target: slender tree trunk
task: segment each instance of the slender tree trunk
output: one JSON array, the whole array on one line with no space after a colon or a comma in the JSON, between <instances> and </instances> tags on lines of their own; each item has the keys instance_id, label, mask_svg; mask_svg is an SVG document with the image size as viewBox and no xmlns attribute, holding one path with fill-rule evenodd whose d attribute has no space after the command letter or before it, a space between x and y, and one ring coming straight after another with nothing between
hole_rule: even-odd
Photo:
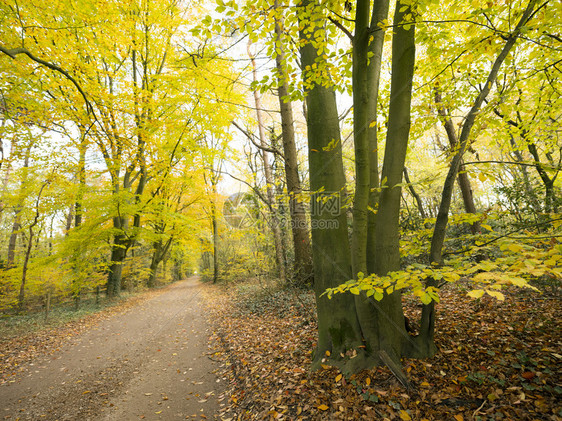
<instances>
[{"instance_id":1,"label":"slender tree trunk","mask_svg":"<svg viewBox=\"0 0 562 421\"><path fill-rule=\"evenodd\" d=\"M377 123L378 115L378 98L385 31L379 24L384 22L388 17L390 0L382 0L373 2L373 7L370 26L373 39L368 45L369 51L372 55L369 61L368 77L367 78L368 88L370 93L368 99L369 118L367 131L369 147L370 184L368 222L366 251L367 255L367 273L375 273L375 261L374 257L376 240L375 236L376 216L375 211L378 207L380 182L379 178L378 129ZM361 325L365 325L367 330L372 330L365 320Z\"/></svg>"},{"instance_id":2,"label":"slender tree trunk","mask_svg":"<svg viewBox=\"0 0 562 421\"><path fill-rule=\"evenodd\" d=\"M75 203L74 204L74 225L76 229L82 225L83 215L83 199L86 186L86 165L85 160L87 148L86 131L82 129L79 147L79 157L77 173L78 183L78 189ZM81 292L82 288L80 275L78 273L78 264L77 259L80 259L80 254L77 250L73 258L74 260L75 275L73 281L73 292L75 304L75 310L78 310L80 305Z\"/></svg>"},{"instance_id":3,"label":"slender tree trunk","mask_svg":"<svg viewBox=\"0 0 562 421\"><path fill-rule=\"evenodd\" d=\"M454 153L459 144L458 137L453 122L443 104L441 95L438 89L435 89L435 101L439 115L443 123L449 141L451 153ZM466 213L473 214L477 213L476 207L474 201L473 193L469 177L467 173L464 169L464 162L461 160L458 171L457 179L459 187L461 191L464 206ZM475 222L470 225L472 234L476 234L481 231L480 222Z\"/></svg>"},{"instance_id":4,"label":"slender tree trunk","mask_svg":"<svg viewBox=\"0 0 562 421\"><path fill-rule=\"evenodd\" d=\"M74 205L70 205L68 209L68 213L66 217L65 230L65 236L69 236L68 235L72 227L72 223L74 218Z\"/></svg>"},{"instance_id":5,"label":"slender tree trunk","mask_svg":"<svg viewBox=\"0 0 562 421\"><path fill-rule=\"evenodd\" d=\"M532 186L530 180L529 174L526 165L520 165L519 167L522 175L525 192L527 197L527 201L530 202L533 208L534 212L540 212L542 207ZM517 163L522 163L525 161L521 152L517 147L514 137L510 133L510 143L513 154Z\"/></svg>"},{"instance_id":6,"label":"slender tree trunk","mask_svg":"<svg viewBox=\"0 0 562 421\"><path fill-rule=\"evenodd\" d=\"M542 182L545 189L545 204L544 208L546 213L556 212L556 204L554 188L554 182L557 177L549 177L547 171L543 168L538 151L535 144L533 140L529 139L529 135L524 132L523 136L522 136L525 140L529 151L533 157L534 161L534 167Z\"/></svg>"},{"instance_id":7,"label":"slender tree trunk","mask_svg":"<svg viewBox=\"0 0 562 421\"><path fill-rule=\"evenodd\" d=\"M217 282L219 278L219 273L218 248L219 239L218 226L218 220L215 200L217 195L216 184L212 184L213 193L213 197L211 203L211 218L213 241L213 283Z\"/></svg>"},{"instance_id":8,"label":"slender tree trunk","mask_svg":"<svg viewBox=\"0 0 562 421\"><path fill-rule=\"evenodd\" d=\"M420 214L421 218L425 220L427 216L424 209L422 200L421 198L414 188L409 177L408 172L406 167L405 166L403 171L404 179L406 181L408 189L409 189L410 193L416 202L418 210Z\"/></svg>"},{"instance_id":9,"label":"slender tree trunk","mask_svg":"<svg viewBox=\"0 0 562 421\"><path fill-rule=\"evenodd\" d=\"M449 170L446 177L442 193L441 200L433 233L430 251L430 264L441 264L443 246L445 238L449 212L455 179L462 161L462 157L469 143L472 128L477 117L480 113L481 107L495 82L500 68L504 61L515 44L523 26L532 18L537 0L529 0L527 6L514 30L508 37L504 46L496 58L482 90L476 98L464 121L459 139L458 149L452 160ZM421 318L418 347L431 346L434 338L435 320L435 306L433 301L423 306ZM437 282L433 279L428 279L426 287L437 287Z\"/></svg>"},{"instance_id":10,"label":"slender tree trunk","mask_svg":"<svg viewBox=\"0 0 562 421\"><path fill-rule=\"evenodd\" d=\"M35 215L33 220L28 228L28 236L22 270L22 275L19 293L18 296L18 311L21 312L23 311L25 299L25 289L27 277L28 266L31 255L31 251L33 246L34 231L34 227L38 224L40 215L39 207L39 203L44 189L49 182L50 181L46 181L41 187L38 194L35 205Z\"/></svg>"},{"instance_id":11,"label":"slender tree trunk","mask_svg":"<svg viewBox=\"0 0 562 421\"><path fill-rule=\"evenodd\" d=\"M294 279L301 284L305 284L313 280L312 267L312 255L309 229L303 202L301 196L302 190L298 170L298 157L295 142L294 124L292 106L289 96L289 87L286 74L284 46L281 26L283 22L278 16L275 23L276 45L276 66L279 79L278 96L280 108L283 146L286 182L289 196L289 208L291 220L291 227L295 259L293 271ZM279 10L278 0L275 0L275 8Z\"/></svg>"},{"instance_id":12,"label":"slender tree trunk","mask_svg":"<svg viewBox=\"0 0 562 421\"><path fill-rule=\"evenodd\" d=\"M274 187L275 181L273 177L272 169L269 160L268 152L263 149L260 149L266 182L266 192L270 211L271 227L274 238L276 262L279 276L281 280L286 280L284 257L280 226L276 209ZM256 107L256 114L258 125L260 144L262 148L267 148L267 137L265 133L265 128L263 120L261 100L258 93L255 89L253 93ZM253 80L256 81L257 77L255 61L250 49L251 44L249 42L248 47L248 52L252 65Z\"/></svg>"},{"instance_id":13,"label":"slender tree trunk","mask_svg":"<svg viewBox=\"0 0 562 421\"><path fill-rule=\"evenodd\" d=\"M402 177L409 138L411 94L415 59L415 28L413 24L407 30L402 24L406 16L413 14L410 7L398 1L393 21L395 26L392 44L392 71L388 126L382 173L383 183L376 216L375 237L374 272L378 275L383 275L400 269L399 236L399 223ZM406 332L400 293L395 292L384 297L377 305L378 315L378 343L371 343L371 346L377 346L380 351L384 351L395 363L399 363L400 359L409 343L409 336Z\"/></svg>"},{"instance_id":14,"label":"slender tree trunk","mask_svg":"<svg viewBox=\"0 0 562 421\"><path fill-rule=\"evenodd\" d=\"M22 202L23 204L23 197L27 182L29 165L31 150L33 145L31 142L26 149L23 168L22 169L22 178L20 186L20 195L19 202L15 208L14 219L12 227L12 231L9 239L7 255L6 267L11 269L15 264L15 254L17 243L17 238L21 228L21 213L23 209Z\"/></svg>"},{"instance_id":15,"label":"slender tree trunk","mask_svg":"<svg viewBox=\"0 0 562 421\"><path fill-rule=\"evenodd\" d=\"M14 220L12 226L12 230L9 238L7 255L6 266L7 268L11 268L15 266L15 255L17 243L17 238L19 233L21 229L21 213L22 209L21 206L17 206L15 211Z\"/></svg>"},{"instance_id":16,"label":"slender tree trunk","mask_svg":"<svg viewBox=\"0 0 562 421\"><path fill-rule=\"evenodd\" d=\"M81 225L83 217L83 199L86 186L86 173L85 169L86 165L85 160L87 148L86 136L84 132L81 137L81 140L79 148L78 176L79 187L78 188L78 192L74 208L75 210L75 227L79 227Z\"/></svg>"},{"instance_id":17,"label":"slender tree trunk","mask_svg":"<svg viewBox=\"0 0 562 421\"><path fill-rule=\"evenodd\" d=\"M171 237L164 243L160 240L153 243L153 249L154 249L151 260L149 277L147 283L148 288L153 288L156 284L157 276L157 272L159 264L161 263L168 252L173 240L173 237Z\"/></svg>"},{"instance_id":18,"label":"slender tree trunk","mask_svg":"<svg viewBox=\"0 0 562 421\"><path fill-rule=\"evenodd\" d=\"M356 5L355 30L353 41L353 69L352 74L353 96L354 134L355 166L355 189L353 207L352 254L353 277L360 273L367 274L367 243L368 207L371 184L370 173L369 139L368 132L372 120L376 126L376 116L370 115L368 106L370 97L373 93L369 91L368 78L368 54L369 50L368 46L371 33L369 25L370 5L370 0L357 0Z\"/></svg>"}]
</instances>

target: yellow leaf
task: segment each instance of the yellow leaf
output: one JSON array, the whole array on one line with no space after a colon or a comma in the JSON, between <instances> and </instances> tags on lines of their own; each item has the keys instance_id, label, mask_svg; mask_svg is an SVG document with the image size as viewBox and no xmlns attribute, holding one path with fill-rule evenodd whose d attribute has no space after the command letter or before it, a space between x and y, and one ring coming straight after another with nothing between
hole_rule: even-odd
<instances>
[{"instance_id":1,"label":"yellow leaf","mask_svg":"<svg viewBox=\"0 0 562 421\"><path fill-rule=\"evenodd\" d=\"M430 384L427 382L425 381L421 383L421 386L424 387L430 387Z\"/></svg>"},{"instance_id":2,"label":"yellow leaf","mask_svg":"<svg viewBox=\"0 0 562 421\"><path fill-rule=\"evenodd\" d=\"M327 351L326 349L325 354L328 358L331 354L332 353L328 350Z\"/></svg>"},{"instance_id":3,"label":"yellow leaf","mask_svg":"<svg viewBox=\"0 0 562 421\"><path fill-rule=\"evenodd\" d=\"M374 120L369 124L369 128L375 127L376 125L376 121Z\"/></svg>"},{"instance_id":4,"label":"yellow leaf","mask_svg":"<svg viewBox=\"0 0 562 421\"><path fill-rule=\"evenodd\" d=\"M514 244L509 244L507 247L509 250L515 253L518 253L522 251L522 247L520 245Z\"/></svg>"},{"instance_id":5,"label":"yellow leaf","mask_svg":"<svg viewBox=\"0 0 562 421\"><path fill-rule=\"evenodd\" d=\"M468 292L468 295L473 298L479 298L483 296L484 292L484 290L479 289L477 290L473 290Z\"/></svg>"},{"instance_id":6,"label":"yellow leaf","mask_svg":"<svg viewBox=\"0 0 562 421\"><path fill-rule=\"evenodd\" d=\"M493 229L490 225L486 224L481 224L481 228L482 227L490 231L493 231Z\"/></svg>"},{"instance_id":7,"label":"yellow leaf","mask_svg":"<svg viewBox=\"0 0 562 421\"><path fill-rule=\"evenodd\" d=\"M490 290L486 290L486 293L491 296L501 301L503 301L505 298L503 294L498 291Z\"/></svg>"},{"instance_id":8,"label":"yellow leaf","mask_svg":"<svg viewBox=\"0 0 562 421\"><path fill-rule=\"evenodd\" d=\"M338 382L342 379L342 374L340 374L336 376L335 381Z\"/></svg>"},{"instance_id":9,"label":"yellow leaf","mask_svg":"<svg viewBox=\"0 0 562 421\"><path fill-rule=\"evenodd\" d=\"M329 407L327 405L323 404L321 406L320 404L317 408L323 411L325 411L329 409Z\"/></svg>"},{"instance_id":10,"label":"yellow leaf","mask_svg":"<svg viewBox=\"0 0 562 421\"><path fill-rule=\"evenodd\" d=\"M330 369L330 366L325 364L321 364L321 366L322 368L328 370L326 369Z\"/></svg>"},{"instance_id":11,"label":"yellow leaf","mask_svg":"<svg viewBox=\"0 0 562 421\"><path fill-rule=\"evenodd\" d=\"M411 416L404 410L401 410L400 413L400 418L404 421L409 421L411 420Z\"/></svg>"},{"instance_id":12,"label":"yellow leaf","mask_svg":"<svg viewBox=\"0 0 562 421\"><path fill-rule=\"evenodd\" d=\"M366 380L366 384L368 387L371 383L371 381L370 377L367 377Z\"/></svg>"},{"instance_id":13,"label":"yellow leaf","mask_svg":"<svg viewBox=\"0 0 562 421\"><path fill-rule=\"evenodd\" d=\"M464 421L463 415L461 414L456 414L458 415L454 415L454 419L457 421Z\"/></svg>"}]
</instances>

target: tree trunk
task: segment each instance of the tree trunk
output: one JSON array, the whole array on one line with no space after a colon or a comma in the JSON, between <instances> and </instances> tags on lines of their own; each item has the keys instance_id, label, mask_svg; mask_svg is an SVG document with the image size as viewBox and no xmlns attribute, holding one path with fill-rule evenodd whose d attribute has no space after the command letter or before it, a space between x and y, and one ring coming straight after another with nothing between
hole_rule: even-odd
<instances>
[{"instance_id":1,"label":"tree trunk","mask_svg":"<svg viewBox=\"0 0 562 421\"><path fill-rule=\"evenodd\" d=\"M17 238L19 233L21 229L21 213L22 207L18 206L15 211L14 219L8 245L6 268L11 268L15 266L15 254L17 243Z\"/></svg>"},{"instance_id":2,"label":"tree trunk","mask_svg":"<svg viewBox=\"0 0 562 421\"><path fill-rule=\"evenodd\" d=\"M219 272L218 249L219 238L218 227L218 222L216 206L216 194L217 196L216 184L212 184L213 196L211 203L211 218L213 241L213 283L217 282L219 278Z\"/></svg>"},{"instance_id":3,"label":"tree trunk","mask_svg":"<svg viewBox=\"0 0 562 421\"><path fill-rule=\"evenodd\" d=\"M425 220L427 216L424 209L422 200L421 198L414 188L409 177L406 166L403 171L404 179L408 186L410 193L416 202L418 210L420 214L421 218Z\"/></svg>"},{"instance_id":4,"label":"tree trunk","mask_svg":"<svg viewBox=\"0 0 562 421\"><path fill-rule=\"evenodd\" d=\"M158 267L168 252L173 240L173 237L170 237L164 245L161 240L160 240L153 243L153 254L151 260L149 277L147 283L147 288L153 288L156 284Z\"/></svg>"},{"instance_id":5,"label":"tree trunk","mask_svg":"<svg viewBox=\"0 0 562 421\"><path fill-rule=\"evenodd\" d=\"M29 234L27 241L22 271L22 275L19 294L18 295L18 311L21 312L23 311L25 298L25 288L29 261L31 256L31 252L33 245L34 231L34 227L38 224L40 215L39 207L39 203L42 195L43 190L50 181L46 181L41 187L38 194L35 205L35 215L33 220L29 226L28 230Z\"/></svg>"},{"instance_id":6,"label":"tree trunk","mask_svg":"<svg viewBox=\"0 0 562 421\"><path fill-rule=\"evenodd\" d=\"M377 124L378 112L378 97L379 87L385 31L379 24L384 22L388 17L390 0L382 0L373 2L373 7L370 26L373 39L368 45L369 50L372 55L369 61L369 65L367 81L369 92L369 100L367 106L369 110L368 132L369 152L370 182L369 204L367 238L366 250L367 256L367 273L375 273L374 257L376 240L375 236L376 216L375 211L378 207L380 182L379 178L378 147L378 128ZM366 329L370 329L366 323Z\"/></svg>"},{"instance_id":7,"label":"tree trunk","mask_svg":"<svg viewBox=\"0 0 562 421\"><path fill-rule=\"evenodd\" d=\"M274 180L271 165L270 165L268 152L263 149L260 149L266 183L266 191L270 215L270 224L274 239L276 263L280 279L284 281L286 279L284 255L280 225L276 209L274 187ZM261 100L256 89L253 92L256 109L256 114L258 125L260 144L261 148L267 148L267 144L262 112ZM247 51L252 65L253 80L257 82L257 75L254 57L250 49L251 43L248 43Z\"/></svg>"},{"instance_id":8,"label":"tree trunk","mask_svg":"<svg viewBox=\"0 0 562 421\"><path fill-rule=\"evenodd\" d=\"M119 296L121 291L122 272L123 266L130 243L129 239L125 233L127 223L126 218L120 217L114 217L114 228L119 231L114 235L113 242L111 249L111 253L110 264L107 283L107 296L112 297Z\"/></svg>"},{"instance_id":9,"label":"tree trunk","mask_svg":"<svg viewBox=\"0 0 562 421\"><path fill-rule=\"evenodd\" d=\"M75 227L79 227L81 225L83 216L83 201L84 193L86 186L85 156L86 156L87 145L85 133L82 133L79 149L78 177L79 186L78 187L78 192L75 204Z\"/></svg>"},{"instance_id":10,"label":"tree trunk","mask_svg":"<svg viewBox=\"0 0 562 421\"><path fill-rule=\"evenodd\" d=\"M327 288L336 286L351 279L351 262L345 209L342 205L342 197L345 192L345 186L339 125L335 94L331 88L320 84L305 71L303 74L306 96L310 181L310 186L313 193L311 204L313 266L315 279L314 283L318 320L318 342L313 361L313 368L319 368L323 359L329 351L334 363L344 367L346 361L338 361L340 355L345 355L348 351L359 348L362 344L361 334L355 310L354 298L347 294L336 294L330 301L323 293ZM314 10L317 6L315 1L303 0L300 6L299 15L302 27L313 28L310 32L302 30L300 37L307 42L300 47L301 60L303 69L321 62L322 58L317 49L310 41L318 32L322 24L319 20L304 21L302 16L315 16ZM358 358L347 361L352 364ZM323 189L324 193L319 193Z\"/></svg>"},{"instance_id":11,"label":"tree trunk","mask_svg":"<svg viewBox=\"0 0 562 421\"><path fill-rule=\"evenodd\" d=\"M443 248L445 238L449 212L455 179L462 161L462 157L468 145L472 128L477 117L480 113L482 105L495 83L500 67L515 44L522 28L532 18L537 0L529 0L527 6L514 30L508 37L504 46L496 58L482 90L476 98L464 121L459 139L458 149L452 160L444 185L431 243L430 254L430 264L441 264ZM435 323L435 307L433 302L423 306L420 325L420 333L418 337L420 346L433 342ZM433 279L428 279L425 285L435 287L438 283Z\"/></svg>"},{"instance_id":12,"label":"tree trunk","mask_svg":"<svg viewBox=\"0 0 562 421\"><path fill-rule=\"evenodd\" d=\"M278 16L275 23L276 45L276 65L278 77L278 96L280 108L283 145L285 174L289 199L289 208L291 220L291 227L295 259L292 277L300 284L304 285L313 281L311 246L309 229L303 202L301 196L302 192L298 170L298 157L295 143L294 124L292 108L292 104L289 98L289 89L285 67L285 56L281 29L282 21ZM279 10L278 0L275 0L275 8Z\"/></svg>"},{"instance_id":13,"label":"tree trunk","mask_svg":"<svg viewBox=\"0 0 562 421\"><path fill-rule=\"evenodd\" d=\"M19 202L15 208L14 219L12 227L12 231L9 239L7 255L6 267L11 269L15 264L15 254L17 243L17 238L21 228L21 220L22 204L24 200L23 196L25 191L28 176L29 162L33 143L30 143L26 149L23 168L22 169L22 178L20 186Z\"/></svg>"},{"instance_id":14,"label":"tree trunk","mask_svg":"<svg viewBox=\"0 0 562 421\"><path fill-rule=\"evenodd\" d=\"M368 206L371 186L370 177L370 164L368 131L372 120L376 124L376 115L370 115L368 106L370 97L373 93L369 91L370 87L367 82L369 70L368 65L369 39L371 35L369 24L370 0L358 0L356 4L355 31L353 42L353 65L352 74L353 96L354 134L355 168L355 188L353 206L352 255L353 276L357 277L359 273L367 274L367 244Z\"/></svg>"},{"instance_id":15,"label":"tree trunk","mask_svg":"<svg viewBox=\"0 0 562 421\"><path fill-rule=\"evenodd\" d=\"M382 185L375 225L374 273L381 276L400 269L399 236L399 223L402 177L409 138L411 93L415 59L415 32L413 23L407 30L402 24L404 17L414 12L409 7L398 1L393 21L395 26L392 44L392 71L388 126L382 173ZM377 318L378 325L377 338L372 338L368 343L378 351L385 351L392 360L399 363L402 356L408 345L409 336L405 330L405 326L400 293L396 292L386 296L376 305L378 313Z\"/></svg>"},{"instance_id":16,"label":"tree trunk","mask_svg":"<svg viewBox=\"0 0 562 421\"><path fill-rule=\"evenodd\" d=\"M477 213L470 180L463 166L464 162L461 160L458 169L457 181L461 192L466 213L473 214ZM441 95L438 89L435 89L435 101L439 115L443 123L449 141L451 153L454 153L459 144L457 134L453 123L447 111L443 105ZM470 224L472 234L478 234L481 230L480 224L478 221Z\"/></svg>"}]
</instances>

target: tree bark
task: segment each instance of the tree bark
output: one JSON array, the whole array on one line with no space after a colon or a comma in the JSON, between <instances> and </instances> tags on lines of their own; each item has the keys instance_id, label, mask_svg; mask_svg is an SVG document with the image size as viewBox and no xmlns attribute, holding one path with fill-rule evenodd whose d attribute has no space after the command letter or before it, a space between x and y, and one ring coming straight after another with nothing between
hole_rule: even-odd
<instances>
[{"instance_id":1,"label":"tree bark","mask_svg":"<svg viewBox=\"0 0 562 421\"><path fill-rule=\"evenodd\" d=\"M409 138L411 94L415 60L415 28L413 23L407 28L403 25L405 16L413 13L410 7L397 1L394 22L395 27L392 43L392 69L388 127L382 173L382 188L380 196L375 228L374 272L381 276L400 269L399 236L399 223L402 177ZM395 292L386 296L376 305L378 312L378 343L372 343L371 346L377 346L378 350L384 350L395 362L399 362L408 343L409 336L406 332L400 293Z\"/></svg>"},{"instance_id":2,"label":"tree bark","mask_svg":"<svg viewBox=\"0 0 562 421\"><path fill-rule=\"evenodd\" d=\"M38 224L40 215L39 207L39 203L44 189L50 181L46 181L41 187L38 194L35 205L35 213L34 218L28 228L29 234L27 239L26 250L23 263L22 271L22 275L19 293L18 296L18 310L20 313L23 311L25 298L25 289L27 277L28 266L31 255L32 246L33 246L34 231L34 227Z\"/></svg>"},{"instance_id":3,"label":"tree bark","mask_svg":"<svg viewBox=\"0 0 562 421\"><path fill-rule=\"evenodd\" d=\"M313 368L318 368L329 350L333 362L349 370L349 366L345 367L346 362L338 359L349 351L360 347L362 342L359 324L356 316L354 298L348 294L337 294L330 301L323 293L327 288L336 286L351 279L351 260L347 230L347 219L341 200L345 190L345 186L339 125L335 94L330 86L323 85L305 70L303 74L306 96L310 181L310 187L313 193L311 201L312 247L313 264L315 277L314 286L318 319L318 342L313 361ZM322 60L314 41L323 24L313 12L318 4L313 0L302 0L298 11L301 27L306 28L301 31L300 37L305 42L300 49L302 67L321 64ZM332 207L325 206L322 199L327 199ZM347 361L352 364L357 358Z\"/></svg>"},{"instance_id":4,"label":"tree bark","mask_svg":"<svg viewBox=\"0 0 562 421\"><path fill-rule=\"evenodd\" d=\"M280 108L285 174L289 199L289 209L291 220L291 228L295 258L292 277L300 284L305 285L313 281L312 260L309 228L304 207L301 196L302 192L298 170L298 157L295 142L294 124L292 106L289 96L289 88L285 66L285 57L281 26L283 21L278 16L275 23L276 45L276 66L279 79L278 96ZM275 9L279 9L278 0L275 0Z\"/></svg>"},{"instance_id":5,"label":"tree bark","mask_svg":"<svg viewBox=\"0 0 562 421\"><path fill-rule=\"evenodd\" d=\"M404 167L403 174L404 175L404 179L406 182L408 186L407 186L410 192L410 193L416 202L418 210L420 214L421 218L425 220L427 216L424 209L423 202L421 198L414 188L409 177L408 172L406 167Z\"/></svg>"},{"instance_id":6,"label":"tree bark","mask_svg":"<svg viewBox=\"0 0 562 421\"><path fill-rule=\"evenodd\" d=\"M454 153L459 144L457 134L453 122L443 104L439 90L436 87L435 92L435 101L439 115L443 123L449 141L451 153ZM464 169L464 162L461 160L458 171L457 180L461 192L466 213L473 214L477 213L470 181L468 175ZM478 234L481 230L480 223L477 221L470 225L472 234Z\"/></svg>"},{"instance_id":7,"label":"tree bark","mask_svg":"<svg viewBox=\"0 0 562 421\"><path fill-rule=\"evenodd\" d=\"M213 283L217 283L219 276L219 272L218 247L219 240L218 223L218 219L216 207L216 198L217 196L216 181L211 181L212 185L212 191L213 197L211 201L211 222L212 226L213 246Z\"/></svg>"},{"instance_id":8,"label":"tree bark","mask_svg":"<svg viewBox=\"0 0 562 421\"><path fill-rule=\"evenodd\" d=\"M26 149L22 171L22 178L20 186L20 202L15 206L14 219L8 245L6 265L7 268L12 268L15 264L15 255L18 235L21 229L21 213L23 209L23 197L27 182L29 165L31 150L34 143L30 143Z\"/></svg>"},{"instance_id":9,"label":"tree bark","mask_svg":"<svg viewBox=\"0 0 562 421\"><path fill-rule=\"evenodd\" d=\"M284 255L280 225L276 209L274 187L275 181L273 177L272 169L269 160L268 152L263 149L267 147L267 143L263 119L261 101L257 90L253 90L253 94L256 108L256 114L258 125L259 136L261 148L260 149L266 183L266 191L270 214L270 224L274 239L276 263L280 279L284 281L286 279ZM252 66L253 81L257 81L257 75L254 57L250 49L251 43L249 43L247 50Z\"/></svg>"}]
</instances>

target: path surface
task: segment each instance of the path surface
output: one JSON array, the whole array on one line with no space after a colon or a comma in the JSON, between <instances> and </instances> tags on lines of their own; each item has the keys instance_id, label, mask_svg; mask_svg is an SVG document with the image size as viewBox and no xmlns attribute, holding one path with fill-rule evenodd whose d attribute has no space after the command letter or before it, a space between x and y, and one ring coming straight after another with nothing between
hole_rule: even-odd
<instances>
[{"instance_id":1,"label":"path surface","mask_svg":"<svg viewBox=\"0 0 562 421\"><path fill-rule=\"evenodd\" d=\"M218 368L208 355L207 340L210 333L206 324L201 286L195 277L168 287L158 295L104 321L88 331L72 338L53 355L33 360L16 382L0 386L0 419L41 420L139 420L213 419L221 406L223 380L212 373Z\"/></svg>"}]
</instances>

